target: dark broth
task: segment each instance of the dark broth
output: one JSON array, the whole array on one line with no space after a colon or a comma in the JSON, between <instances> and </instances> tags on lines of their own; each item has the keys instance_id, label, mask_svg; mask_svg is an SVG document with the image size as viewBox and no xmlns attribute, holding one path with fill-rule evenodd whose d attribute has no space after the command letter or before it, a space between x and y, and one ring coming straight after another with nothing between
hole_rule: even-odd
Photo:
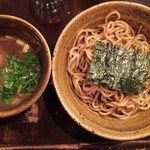
<instances>
[{"instance_id":1,"label":"dark broth","mask_svg":"<svg viewBox=\"0 0 150 150\"><path fill-rule=\"evenodd\" d=\"M11 55L11 56L15 56L19 59L23 59L23 58L27 52L31 52L30 51L34 53L37 58L35 51L31 46L30 44L25 41L21 39L19 39L13 36L5 35L7 36L1 36L0 39L0 71L3 68L7 67L7 57ZM19 103L21 101L22 101L27 98L32 94L30 93L28 93L24 94L20 93L19 88L18 88L17 92L11 97L7 103L3 101L2 97L0 96L0 106L9 105L7 104L11 105ZM2 77L2 75L0 72L0 86L2 86L4 85ZM35 89L36 85L34 88ZM1 92L0 94L1 95Z\"/></svg>"}]
</instances>

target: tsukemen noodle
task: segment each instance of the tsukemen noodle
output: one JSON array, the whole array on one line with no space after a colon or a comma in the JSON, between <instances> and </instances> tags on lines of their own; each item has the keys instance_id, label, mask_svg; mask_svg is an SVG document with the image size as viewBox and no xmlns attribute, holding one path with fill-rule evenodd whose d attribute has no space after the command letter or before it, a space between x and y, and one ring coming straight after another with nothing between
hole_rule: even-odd
<instances>
[{"instance_id":1,"label":"tsukemen noodle","mask_svg":"<svg viewBox=\"0 0 150 150\"><path fill-rule=\"evenodd\" d=\"M137 30L132 28L128 23L121 19L121 14L117 11L111 11L105 18L103 23L99 25L94 28L86 28L79 31L76 36L73 46L70 50L68 56L68 65L67 67L73 88L75 93L84 103L88 105L90 109L98 113L103 116L110 116L121 119L126 119L136 112L140 110L146 110L150 108L150 52L150 46L147 38L142 32L142 26L139 25L139 29Z\"/></svg>"}]
</instances>

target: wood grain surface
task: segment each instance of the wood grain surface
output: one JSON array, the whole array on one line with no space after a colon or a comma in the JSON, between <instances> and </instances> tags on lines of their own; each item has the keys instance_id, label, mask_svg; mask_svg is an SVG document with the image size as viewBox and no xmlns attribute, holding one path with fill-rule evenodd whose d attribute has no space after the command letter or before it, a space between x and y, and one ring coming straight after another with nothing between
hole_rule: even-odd
<instances>
[{"instance_id":1,"label":"wood grain surface","mask_svg":"<svg viewBox=\"0 0 150 150\"><path fill-rule=\"evenodd\" d=\"M89 150L87 149L96 150L98 149L103 150L141 150L150 150L150 137L138 140L132 141L126 141L124 142L108 140L97 136L90 133L79 126L70 118L61 105L57 96L51 78L49 84L42 97L34 104L27 110L23 112L18 115L8 118L0 119L0 149L20 149L51 149L49 150L56 149L80 149ZM37 18L33 15L33 11L30 5L30 0L0 0L0 14L5 14L14 15L22 18L33 24L45 37L49 45L52 54L56 42L61 32L67 23L76 15L82 11L94 5L106 1L104 0L65 0L65 6L67 6L63 18L59 24L41 24ZM133 0L133 2L137 2L145 5L150 6L150 0Z\"/></svg>"}]
</instances>

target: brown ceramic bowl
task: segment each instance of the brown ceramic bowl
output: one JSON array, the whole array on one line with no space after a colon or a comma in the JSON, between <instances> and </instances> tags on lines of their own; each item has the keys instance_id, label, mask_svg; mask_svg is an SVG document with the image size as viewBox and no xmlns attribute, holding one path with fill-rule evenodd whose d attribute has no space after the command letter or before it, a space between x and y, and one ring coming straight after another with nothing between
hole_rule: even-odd
<instances>
[{"instance_id":1,"label":"brown ceramic bowl","mask_svg":"<svg viewBox=\"0 0 150 150\"><path fill-rule=\"evenodd\" d=\"M8 117L19 113L25 110L38 100L44 91L48 83L50 77L51 69L51 57L50 50L46 41L42 34L31 24L28 22L20 18L14 16L6 15L0 15L0 35L11 35L17 37L26 41L35 49L38 49L39 51L38 53L42 69L42 76L40 81L37 87L31 96L27 99L16 104L10 105L1 106L0 109L0 118Z\"/></svg>"},{"instance_id":2,"label":"brown ceramic bowl","mask_svg":"<svg viewBox=\"0 0 150 150\"><path fill-rule=\"evenodd\" d=\"M99 4L88 9L84 11L71 20L69 24L65 27L58 40L56 44L53 56L52 74L55 88L59 98L64 108L74 121L76 121L79 125L92 133L105 138L116 140L131 140L146 137L150 135L150 120L149 113L150 115L150 110L143 111L135 114L128 119L124 120L120 120L112 117L104 117L95 112L90 110L88 106L81 101L79 99L75 94L71 86L69 76L66 68L67 62L68 52L72 46L75 39L76 33L81 29L88 27L94 27L104 21L104 17L108 14L113 10L118 10L121 14L123 20L129 23L132 27L136 29L138 28L138 24L143 26L143 32L148 38L150 34L150 8L142 5L130 2L112 1L114 2L108 2Z\"/></svg>"}]
</instances>

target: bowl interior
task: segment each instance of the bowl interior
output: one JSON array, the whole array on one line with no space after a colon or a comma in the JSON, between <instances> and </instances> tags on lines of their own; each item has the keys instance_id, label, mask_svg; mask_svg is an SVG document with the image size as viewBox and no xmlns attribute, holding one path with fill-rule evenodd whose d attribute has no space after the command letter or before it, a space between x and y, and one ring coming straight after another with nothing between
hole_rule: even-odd
<instances>
[{"instance_id":1,"label":"bowl interior","mask_svg":"<svg viewBox=\"0 0 150 150\"><path fill-rule=\"evenodd\" d=\"M81 13L71 20L71 21L65 28L61 34L56 44L53 56L53 65L52 69L54 84L56 91L63 106L70 116L80 125L87 130L99 136L114 140L128 140L142 138L150 135L150 118L149 116L150 110L140 111L132 116L126 120L121 120L110 117L109 116L105 117L98 115L97 113L90 110L87 105L80 101L78 97L74 93L73 89L70 83L70 78L69 78L66 66L67 66L67 62L68 52L72 46L75 39L76 33L80 30L87 27L93 28L100 24L104 22L104 17L112 11L115 10L119 11L121 15L121 19L125 21L132 26L134 30L138 30L138 29L142 24L143 28L142 31L148 38L150 33L150 28L149 24L150 20L150 9L147 7L139 4L128 2L122 2L116 1L114 2L108 2L99 4L88 9Z\"/></svg>"},{"instance_id":2,"label":"bowl interior","mask_svg":"<svg viewBox=\"0 0 150 150\"><path fill-rule=\"evenodd\" d=\"M37 87L31 96L23 101L20 101L19 103L12 105L8 105L0 107L0 117L4 117L11 116L20 112L26 109L32 105L42 94L44 91L49 80L51 68L51 58L50 51L48 45L46 41L40 32L32 25L26 21L20 18L14 16L4 15L0 15L0 35L9 35L14 36L20 39L22 39L31 45L35 51L36 51L39 58L40 63L42 68L42 77Z\"/></svg>"}]
</instances>

